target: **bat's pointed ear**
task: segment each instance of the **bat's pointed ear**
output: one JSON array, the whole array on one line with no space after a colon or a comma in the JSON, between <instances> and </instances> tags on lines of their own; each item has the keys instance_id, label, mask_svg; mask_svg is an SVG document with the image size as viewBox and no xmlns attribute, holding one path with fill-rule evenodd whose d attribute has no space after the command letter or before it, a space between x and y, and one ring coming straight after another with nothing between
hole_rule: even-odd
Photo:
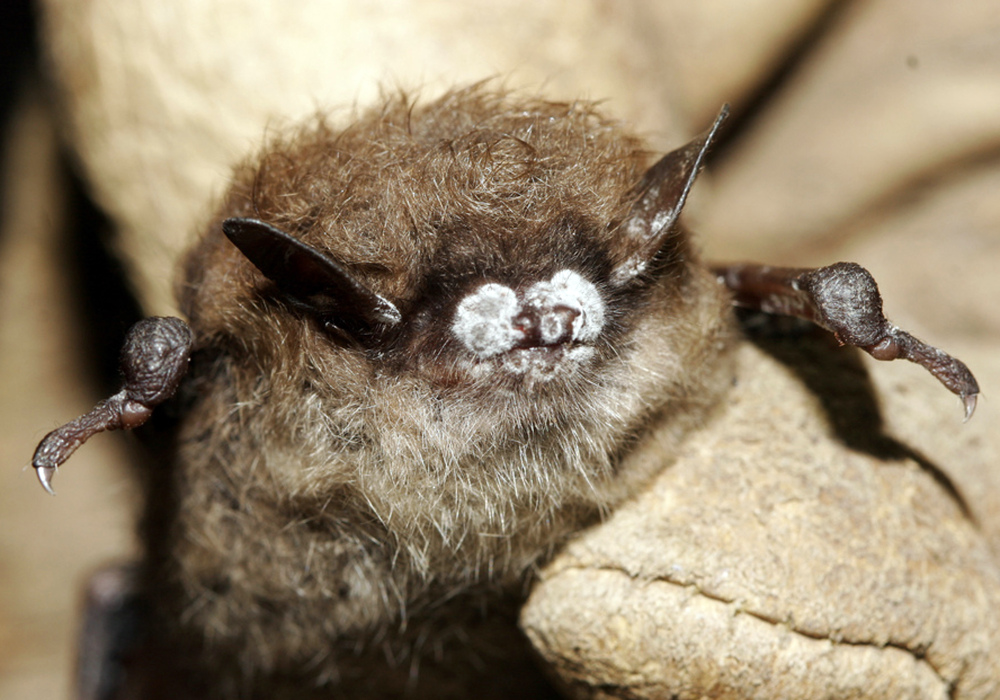
<instances>
[{"instance_id":1,"label":"bat's pointed ear","mask_svg":"<svg viewBox=\"0 0 1000 700\"><path fill-rule=\"evenodd\" d=\"M360 327L373 330L380 326L391 326L399 323L402 317L395 305L357 281L348 271L320 251L298 240L269 224L251 218L228 218L222 224L223 232L244 256L296 303L325 318L350 328Z\"/></svg>"},{"instance_id":2,"label":"bat's pointed ear","mask_svg":"<svg viewBox=\"0 0 1000 700\"><path fill-rule=\"evenodd\" d=\"M640 274L676 231L677 222L688 195L723 122L729 114L729 105L724 105L711 128L684 146L665 155L645 173L637 188L638 196L628 218L622 225L623 235L628 239L632 253L615 268L612 279L615 284L623 284Z\"/></svg>"}]
</instances>

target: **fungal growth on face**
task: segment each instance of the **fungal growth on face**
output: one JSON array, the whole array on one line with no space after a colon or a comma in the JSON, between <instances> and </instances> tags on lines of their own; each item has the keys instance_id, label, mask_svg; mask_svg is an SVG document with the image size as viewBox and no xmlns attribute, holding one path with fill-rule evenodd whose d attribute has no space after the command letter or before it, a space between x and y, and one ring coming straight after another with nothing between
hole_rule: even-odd
<instances>
[{"instance_id":1,"label":"fungal growth on face","mask_svg":"<svg viewBox=\"0 0 1000 700\"><path fill-rule=\"evenodd\" d=\"M305 686L327 696L417 694L429 697L505 695L486 670L528 663L511 618L533 570L573 534L601 517L669 464L688 429L701 425L732 383L733 303L808 318L883 360L901 356L924 365L972 409L979 388L963 364L887 323L874 282L858 265L789 271L757 266L708 267L700 262L678 218L727 111L707 132L650 165L643 142L590 104L524 99L477 85L423 104L394 96L341 129L317 120L275 140L236 170L230 191L186 260L179 287L181 307L188 320L149 318L131 334L123 354L126 388L87 415L46 435L32 462L45 489L74 449L98 431L136 426L173 393L180 417L165 467L150 476L142 595L150 604L158 647L144 697L284 697ZM641 452L655 442L656 460Z\"/></svg>"},{"instance_id":2,"label":"fungal growth on face","mask_svg":"<svg viewBox=\"0 0 1000 700\"><path fill-rule=\"evenodd\" d=\"M519 294L509 287L495 283L487 283L465 297L459 302L451 328L457 339L480 361L495 357L499 367L508 372L527 375L542 381L553 376L561 368L568 371L594 354L593 342L597 340L604 325L604 304L596 286L571 270L560 270L549 280L534 283Z\"/></svg>"}]
</instances>

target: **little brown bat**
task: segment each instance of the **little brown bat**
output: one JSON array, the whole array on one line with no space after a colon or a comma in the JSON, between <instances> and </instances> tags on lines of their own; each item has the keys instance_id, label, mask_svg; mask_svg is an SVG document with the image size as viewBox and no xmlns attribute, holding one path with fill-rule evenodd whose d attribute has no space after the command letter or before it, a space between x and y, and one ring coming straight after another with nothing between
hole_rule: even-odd
<instances>
[{"instance_id":1,"label":"little brown bat","mask_svg":"<svg viewBox=\"0 0 1000 700\"><path fill-rule=\"evenodd\" d=\"M142 692L151 697L184 674L203 678L184 692L219 697L299 697L285 686L323 693L466 695L453 680L493 653L479 608L520 594L533 569L573 534L643 486L665 464L687 430L703 421L731 382L732 304L808 318L880 359L902 357L923 364L972 409L979 389L965 365L887 323L875 283L863 268L846 262L812 271L742 265L711 269L700 262L678 217L726 111L709 131L651 165L643 142L586 102L557 103L521 98L476 85L422 105L394 96L341 130L320 119L269 143L260 155L238 168L220 210L186 259L179 285L180 308L189 320L150 318L134 327L123 352L124 390L44 439L32 461L44 486L76 447L99 430L135 427L173 393L180 415L173 452L149 482L146 589L162 639L153 655L166 670ZM435 675L444 684L422 692L423 678ZM642 458L654 433L658 459Z\"/></svg>"}]
</instances>

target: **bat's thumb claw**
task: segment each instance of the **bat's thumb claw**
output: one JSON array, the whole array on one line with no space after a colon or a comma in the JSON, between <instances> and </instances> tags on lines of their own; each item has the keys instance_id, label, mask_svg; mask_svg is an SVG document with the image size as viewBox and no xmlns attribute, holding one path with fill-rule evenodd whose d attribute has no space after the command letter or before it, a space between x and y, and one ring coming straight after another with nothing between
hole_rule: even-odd
<instances>
[{"instance_id":1,"label":"bat's thumb claw","mask_svg":"<svg viewBox=\"0 0 1000 700\"><path fill-rule=\"evenodd\" d=\"M55 493L51 485L51 480L56 470L54 467L45 466L36 467L36 475L43 488L50 494L54 496Z\"/></svg>"},{"instance_id":2,"label":"bat's thumb claw","mask_svg":"<svg viewBox=\"0 0 1000 700\"><path fill-rule=\"evenodd\" d=\"M962 397L965 410L964 422L967 422L974 414L977 404L978 394L969 394Z\"/></svg>"}]
</instances>

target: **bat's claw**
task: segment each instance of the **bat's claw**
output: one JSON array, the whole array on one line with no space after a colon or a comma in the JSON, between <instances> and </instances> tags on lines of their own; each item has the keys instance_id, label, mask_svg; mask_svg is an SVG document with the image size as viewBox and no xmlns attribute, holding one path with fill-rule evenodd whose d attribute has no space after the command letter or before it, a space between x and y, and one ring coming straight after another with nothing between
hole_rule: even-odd
<instances>
[{"instance_id":1,"label":"bat's claw","mask_svg":"<svg viewBox=\"0 0 1000 700\"><path fill-rule=\"evenodd\" d=\"M51 485L51 480L56 470L54 467L45 466L36 467L36 475L43 488L50 494L54 496L55 493Z\"/></svg>"},{"instance_id":2,"label":"bat's claw","mask_svg":"<svg viewBox=\"0 0 1000 700\"><path fill-rule=\"evenodd\" d=\"M964 422L967 422L974 414L977 404L978 394L974 393L972 394L964 395L962 398L965 410Z\"/></svg>"}]
</instances>

